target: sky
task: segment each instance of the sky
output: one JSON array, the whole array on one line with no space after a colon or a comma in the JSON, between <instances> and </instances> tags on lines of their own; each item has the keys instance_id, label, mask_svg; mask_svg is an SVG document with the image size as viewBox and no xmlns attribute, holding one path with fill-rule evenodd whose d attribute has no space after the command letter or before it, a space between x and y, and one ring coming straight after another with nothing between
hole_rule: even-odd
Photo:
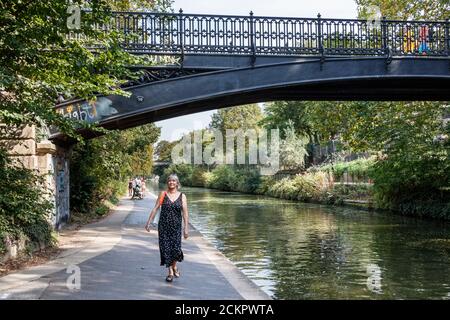
<instances>
[{"instance_id":1,"label":"sky","mask_svg":"<svg viewBox=\"0 0 450 320\"><path fill-rule=\"evenodd\" d=\"M256 16L303 17L316 17L319 12L323 18L357 18L357 12L355 0L258 0L175 0L172 6L176 13L181 7L185 13L233 15L248 15L251 10ZM180 138L182 134L193 130L207 127L215 110L179 117L157 122L155 124L161 128L161 135L160 140L165 140L172 141Z\"/></svg>"}]
</instances>

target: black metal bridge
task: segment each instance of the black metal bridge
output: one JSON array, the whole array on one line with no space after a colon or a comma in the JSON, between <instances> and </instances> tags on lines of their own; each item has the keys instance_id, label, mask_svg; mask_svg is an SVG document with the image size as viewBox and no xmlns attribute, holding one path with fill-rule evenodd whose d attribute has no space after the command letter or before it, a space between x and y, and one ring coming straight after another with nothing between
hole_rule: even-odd
<instances>
[{"instance_id":1,"label":"black metal bridge","mask_svg":"<svg viewBox=\"0 0 450 320\"><path fill-rule=\"evenodd\" d=\"M122 31L125 37L123 44L124 49L134 54L143 54L161 57L162 65L150 67L134 67L144 71L144 75L137 81L128 83L125 89L132 92L131 98L116 96L101 97L93 105L83 101L72 101L56 106L58 112L67 117L92 122L98 122L106 128L121 129L186 114L240 104L277 100L425 100L450 101L450 23L448 19L444 21L396 21L384 19L372 21L349 19L302 18L261 17L257 16L229 16L185 14L180 10L178 14L131 12L114 12L110 24L101 27L107 29L114 28Z\"/></svg>"}]
</instances>

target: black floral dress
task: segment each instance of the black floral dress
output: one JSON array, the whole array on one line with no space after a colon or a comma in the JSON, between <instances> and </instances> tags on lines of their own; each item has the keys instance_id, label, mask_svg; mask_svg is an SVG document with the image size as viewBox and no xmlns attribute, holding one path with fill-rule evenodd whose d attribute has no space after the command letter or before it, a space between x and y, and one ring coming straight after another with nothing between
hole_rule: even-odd
<instances>
[{"instance_id":1,"label":"black floral dress","mask_svg":"<svg viewBox=\"0 0 450 320\"><path fill-rule=\"evenodd\" d=\"M159 237L159 242L161 261L160 265L168 267L175 261L182 262L184 257L181 247L182 229L182 192L174 202L172 202L166 192L162 203L158 227Z\"/></svg>"}]
</instances>

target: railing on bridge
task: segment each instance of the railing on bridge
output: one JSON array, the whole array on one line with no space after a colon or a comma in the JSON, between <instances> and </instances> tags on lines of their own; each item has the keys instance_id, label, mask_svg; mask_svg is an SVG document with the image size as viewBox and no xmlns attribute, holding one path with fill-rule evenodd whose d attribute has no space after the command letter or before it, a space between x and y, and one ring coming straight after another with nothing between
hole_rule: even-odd
<instances>
[{"instance_id":1,"label":"railing on bridge","mask_svg":"<svg viewBox=\"0 0 450 320\"><path fill-rule=\"evenodd\" d=\"M146 54L182 55L187 54L228 54L259 55L342 55L443 56L450 56L450 23L448 19L444 21L397 21L383 19L371 22L365 20L349 19L324 19L319 14L317 18L290 18L254 16L252 12L247 16L228 16L193 14L184 14L180 9L180 13L126 12L113 12L110 25L101 27L118 29L125 34L124 48L132 53Z\"/></svg>"}]
</instances>

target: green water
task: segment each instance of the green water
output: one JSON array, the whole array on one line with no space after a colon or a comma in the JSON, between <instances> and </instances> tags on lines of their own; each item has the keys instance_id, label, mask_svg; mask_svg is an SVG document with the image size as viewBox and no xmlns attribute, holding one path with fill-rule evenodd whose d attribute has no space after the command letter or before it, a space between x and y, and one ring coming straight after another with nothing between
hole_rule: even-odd
<instances>
[{"instance_id":1,"label":"green water","mask_svg":"<svg viewBox=\"0 0 450 320\"><path fill-rule=\"evenodd\" d=\"M450 225L441 223L347 208L306 204L260 196L195 188L182 188L187 196L192 224L244 273L274 299L450 299Z\"/></svg>"}]
</instances>

